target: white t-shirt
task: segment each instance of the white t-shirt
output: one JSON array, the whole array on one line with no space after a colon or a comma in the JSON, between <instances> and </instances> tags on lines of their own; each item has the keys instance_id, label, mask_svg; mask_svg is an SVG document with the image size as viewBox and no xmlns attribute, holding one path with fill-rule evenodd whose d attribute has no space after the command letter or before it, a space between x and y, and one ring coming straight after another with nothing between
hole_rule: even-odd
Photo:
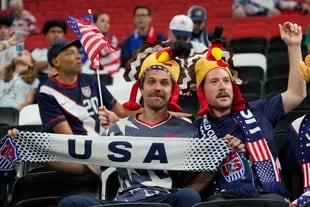
<instances>
[{"instance_id":1,"label":"white t-shirt","mask_svg":"<svg viewBox=\"0 0 310 207\"><path fill-rule=\"evenodd\" d=\"M12 80L8 82L4 82L3 80L0 80L0 107L16 107L23 102L24 102L30 90L38 87L39 83L39 80L37 79L31 84L29 84L23 81L19 75L15 73Z\"/></svg>"},{"instance_id":2,"label":"white t-shirt","mask_svg":"<svg viewBox=\"0 0 310 207\"><path fill-rule=\"evenodd\" d=\"M31 52L31 54L32 58L36 61L42 62L46 61L46 62L48 61L47 56L48 48L37 48L35 49ZM48 69L48 67L44 69L43 72L47 73Z\"/></svg>"}]
</instances>

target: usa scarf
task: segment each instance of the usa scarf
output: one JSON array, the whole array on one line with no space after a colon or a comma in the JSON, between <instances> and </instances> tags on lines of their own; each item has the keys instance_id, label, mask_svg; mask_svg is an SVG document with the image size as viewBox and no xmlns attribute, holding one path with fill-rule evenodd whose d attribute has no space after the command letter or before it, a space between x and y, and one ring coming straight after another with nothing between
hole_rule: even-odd
<instances>
[{"instance_id":1,"label":"usa scarf","mask_svg":"<svg viewBox=\"0 0 310 207\"><path fill-rule=\"evenodd\" d=\"M250 160L248 161L243 154L235 152L231 154L224 160L219 168L219 177L218 184L222 193L235 194L241 196L254 196L257 192L257 188L254 183L253 170L261 184L262 192L277 193L286 196L287 192L281 180L281 176L279 167L276 161L277 160L271 152L268 145L267 141L263 136L253 113L248 108L241 111L233 112L232 117L240 126L244 135L246 148L250 158ZM203 116L203 124L200 129L204 137L216 137L217 128L208 119L208 115ZM252 164L252 169L249 163L250 161Z\"/></svg>"},{"instance_id":2,"label":"usa scarf","mask_svg":"<svg viewBox=\"0 0 310 207\"><path fill-rule=\"evenodd\" d=\"M300 163L304 181L303 186L304 184L304 191L309 191L310 189L310 141L309 143L310 137L310 113L307 113L305 116L301 117L293 122L291 126L294 129L298 136L298 140L296 145L296 149L295 149L298 153L297 160L298 158L299 164Z\"/></svg>"}]
</instances>

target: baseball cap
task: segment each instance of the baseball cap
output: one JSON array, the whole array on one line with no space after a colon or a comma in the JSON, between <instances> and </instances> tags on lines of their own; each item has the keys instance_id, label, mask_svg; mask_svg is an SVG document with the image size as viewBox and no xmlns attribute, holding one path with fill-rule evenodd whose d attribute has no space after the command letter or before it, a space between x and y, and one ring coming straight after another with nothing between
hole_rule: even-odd
<instances>
[{"instance_id":1,"label":"baseball cap","mask_svg":"<svg viewBox=\"0 0 310 207\"><path fill-rule=\"evenodd\" d=\"M169 28L175 36L182 36L191 37L192 35L193 27L193 23L191 19L188 16L184 15L177 15L173 17L171 21L170 20Z\"/></svg>"},{"instance_id":2,"label":"baseball cap","mask_svg":"<svg viewBox=\"0 0 310 207\"><path fill-rule=\"evenodd\" d=\"M55 40L52 44L48 51L47 55L49 64L53 65L52 64L52 59L57 57L58 54L67 48L71 46L77 46L75 47L80 48L81 46L80 40L68 41L64 39L58 39L60 40Z\"/></svg>"},{"instance_id":3,"label":"baseball cap","mask_svg":"<svg viewBox=\"0 0 310 207\"><path fill-rule=\"evenodd\" d=\"M202 22L206 21L206 11L203 7L199 6L195 6L197 5L190 7L190 9L188 11L188 16L194 21L202 21Z\"/></svg>"}]
</instances>

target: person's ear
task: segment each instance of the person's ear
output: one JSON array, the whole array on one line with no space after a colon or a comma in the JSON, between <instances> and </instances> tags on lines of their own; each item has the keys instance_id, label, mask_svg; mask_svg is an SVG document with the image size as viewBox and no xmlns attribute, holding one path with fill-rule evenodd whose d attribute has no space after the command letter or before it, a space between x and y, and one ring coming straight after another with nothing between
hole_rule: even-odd
<instances>
[{"instance_id":1,"label":"person's ear","mask_svg":"<svg viewBox=\"0 0 310 207\"><path fill-rule=\"evenodd\" d=\"M53 59L52 60L53 67L54 67L59 65L59 61L55 58Z\"/></svg>"}]
</instances>

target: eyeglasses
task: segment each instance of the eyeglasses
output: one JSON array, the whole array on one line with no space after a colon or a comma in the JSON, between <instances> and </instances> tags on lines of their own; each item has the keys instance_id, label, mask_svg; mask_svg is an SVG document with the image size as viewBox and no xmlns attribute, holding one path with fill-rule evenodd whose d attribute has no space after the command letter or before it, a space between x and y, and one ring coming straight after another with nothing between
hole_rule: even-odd
<instances>
[{"instance_id":1,"label":"eyeglasses","mask_svg":"<svg viewBox=\"0 0 310 207\"><path fill-rule=\"evenodd\" d=\"M142 14L136 14L135 17L146 17L150 15L148 14L144 14L146 13Z\"/></svg>"}]
</instances>

